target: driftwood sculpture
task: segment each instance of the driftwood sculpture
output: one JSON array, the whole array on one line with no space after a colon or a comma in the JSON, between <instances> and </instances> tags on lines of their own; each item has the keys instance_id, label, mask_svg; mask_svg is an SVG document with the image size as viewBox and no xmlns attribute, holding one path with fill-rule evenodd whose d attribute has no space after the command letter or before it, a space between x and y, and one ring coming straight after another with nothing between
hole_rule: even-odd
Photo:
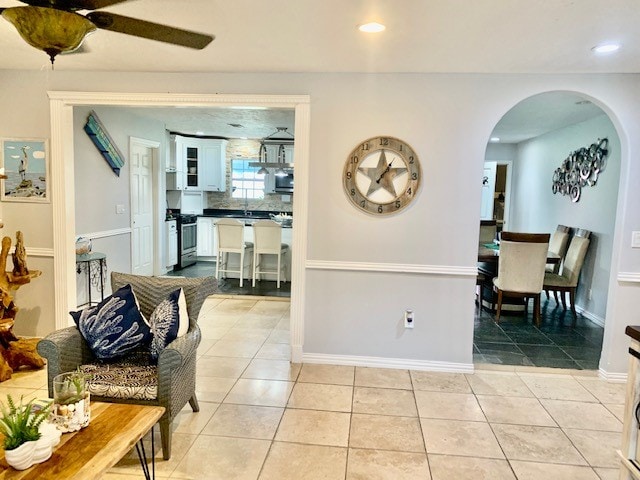
<instances>
[{"instance_id":1,"label":"driftwood sculpture","mask_svg":"<svg viewBox=\"0 0 640 480\"><path fill-rule=\"evenodd\" d=\"M9 379L15 369L25 366L40 368L44 366L44 361L36 351L37 339L18 339L12 331L18 309L13 300L15 291L21 286L30 282L32 278L40 276L41 271L34 270L30 271L27 267L25 251L22 232L18 231L16 235L16 247L12 257L14 267L12 271L6 271L7 260L11 247L11 239L6 236L2 239L0 255L0 382Z\"/></svg>"}]
</instances>

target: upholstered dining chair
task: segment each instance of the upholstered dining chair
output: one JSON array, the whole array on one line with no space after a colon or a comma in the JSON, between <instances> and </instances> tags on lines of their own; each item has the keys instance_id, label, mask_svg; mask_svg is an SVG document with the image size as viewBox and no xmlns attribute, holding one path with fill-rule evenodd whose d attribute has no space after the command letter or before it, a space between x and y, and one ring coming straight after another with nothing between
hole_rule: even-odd
<instances>
[{"instance_id":1,"label":"upholstered dining chair","mask_svg":"<svg viewBox=\"0 0 640 480\"><path fill-rule=\"evenodd\" d=\"M224 218L216 221L216 228L218 240L218 248L216 266L216 279L220 280L220 274L235 273L239 273L239 286L242 287L243 283L245 268L245 258L249 258L250 263L252 261L253 253L253 243L244 240L244 223L236 219ZM240 261L238 270L229 269L229 254L239 254Z\"/></svg>"},{"instance_id":2,"label":"upholstered dining chair","mask_svg":"<svg viewBox=\"0 0 640 480\"><path fill-rule=\"evenodd\" d=\"M494 220L481 220L480 224L479 243L481 244L492 243L496 237L497 229L497 222Z\"/></svg>"},{"instance_id":3,"label":"upholstered dining chair","mask_svg":"<svg viewBox=\"0 0 640 480\"><path fill-rule=\"evenodd\" d=\"M536 325L540 325L540 296L542 291L550 234L543 234L508 232L502 232L501 238L498 271L498 276L492 280L497 293L496 322L500 320L503 298L508 297L522 298L525 302L525 315L529 297L534 299L534 318Z\"/></svg>"},{"instance_id":4,"label":"upholstered dining chair","mask_svg":"<svg viewBox=\"0 0 640 480\"><path fill-rule=\"evenodd\" d=\"M570 228L563 225L558 225L556 230L551 237L549 245L549 252L555 253L560 257L560 261L554 264L547 264L545 271L552 273L559 273L561 264L566 253L569 242Z\"/></svg>"},{"instance_id":5,"label":"upholstered dining chair","mask_svg":"<svg viewBox=\"0 0 640 480\"><path fill-rule=\"evenodd\" d=\"M577 230L571 241L566 254L561 274L545 272L543 288L546 292L553 291L557 304L559 292L564 311L566 309L566 293L569 292L570 306L575 320L577 316L575 308L575 295L578 284L579 277L590 242L590 231L582 230Z\"/></svg>"},{"instance_id":6,"label":"upholstered dining chair","mask_svg":"<svg viewBox=\"0 0 640 480\"><path fill-rule=\"evenodd\" d=\"M129 355L124 359L111 362L98 360L76 326L54 331L37 344L38 352L47 359L48 395L53 396L53 380L56 375L78 369L91 373L89 388L92 400L107 402L164 406L165 411L159 422L164 460L168 460L171 455L172 421L188 401L194 412L200 411L195 391L196 379L196 352L202 338L197 320L205 298L216 291L216 280L212 277L189 278L177 277L153 277L111 272L111 283L113 292L129 284L139 304L140 311L148 320L154 310L170 293L183 288L188 318L187 332L169 343L160 353L156 363L151 361L149 356L141 352Z\"/></svg>"},{"instance_id":7,"label":"upholstered dining chair","mask_svg":"<svg viewBox=\"0 0 640 480\"><path fill-rule=\"evenodd\" d=\"M287 244L282 244L282 226L278 223L272 220L257 220L253 226L255 243L254 248L253 269L252 286L255 287L256 279L259 279L259 275L267 273L276 274L277 282L277 288L280 288L281 276L284 264L282 258L289 248ZM262 263L262 255L272 255L276 256L276 266L275 270L267 270Z\"/></svg>"}]
</instances>

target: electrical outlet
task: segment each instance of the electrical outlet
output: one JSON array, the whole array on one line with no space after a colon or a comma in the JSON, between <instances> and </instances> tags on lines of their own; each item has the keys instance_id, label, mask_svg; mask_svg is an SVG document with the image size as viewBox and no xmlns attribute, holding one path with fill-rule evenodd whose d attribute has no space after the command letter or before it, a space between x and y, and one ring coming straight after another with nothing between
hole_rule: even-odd
<instances>
[{"instance_id":1,"label":"electrical outlet","mask_svg":"<svg viewBox=\"0 0 640 480\"><path fill-rule=\"evenodd\" d=\"M404 313L404 322L405 328L414 328L414 321L415 319L413 310L407 309Z\"/></svg>"},{"instance_id":2,"label":"electrical outlet","mask_svg":"<svg viewBox=\"0 0 640 480\"><path fill-rule=\"evenodd\" d=\"M117 204L116 207L116 214L124 214L125 210L125 206L121 204Z\"/></svg>"}]
</instances>

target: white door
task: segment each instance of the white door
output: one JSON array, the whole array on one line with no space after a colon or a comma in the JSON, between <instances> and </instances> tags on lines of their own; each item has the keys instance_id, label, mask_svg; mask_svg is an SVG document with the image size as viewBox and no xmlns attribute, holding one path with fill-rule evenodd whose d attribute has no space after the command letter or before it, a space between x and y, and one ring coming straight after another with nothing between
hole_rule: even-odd
<instances>
[{"instance_id":1,"label":"white door","mask_svg":"<svg viewBox=\"0 0 640 480\"><path fill-rule=\"evenodd\" d=\"M131 267L132 273L142 275L153 275L153 212L152 179L154 148L132 141L130 149L131 212L132 238L132 263Z\"/></svg>"},{"instance_id":2,"label":"white door","mask_svg":"<svg viewBox=\"0 0 640 480\"><path fill-rule=\"evenodd\" d=\"M484 171L482 179L481 215L481 220L492 220L493 218L495 185L496 179L497 162L484 162Z\"/></svg>"}]
</instances>

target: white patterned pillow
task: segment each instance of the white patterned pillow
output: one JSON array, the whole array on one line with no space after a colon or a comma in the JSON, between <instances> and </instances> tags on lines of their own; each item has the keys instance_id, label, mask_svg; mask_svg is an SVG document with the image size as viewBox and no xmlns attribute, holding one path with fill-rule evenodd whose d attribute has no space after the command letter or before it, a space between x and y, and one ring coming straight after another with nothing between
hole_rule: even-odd
<instances>
[{"instance_id":1,"label":"white patterned pillow","mask_svg":"<svg viewBox=\"0 0 640 480\"><path fill-rule=\"evenodd\" d=\"M151 333L138 308L130 285L125 285L95 306L91 306L77 312L70 312L81 334L96 357L101 360L111 360L121 357L143 345L147 345L151 338Z\"/></svg>"},{"instance_id":2,"label":"white patterned pillow","mask_svg":"<svg viewBox=\"0 0 640 480\"><path fill-rule=\"evenodd\" d=\"M157 360L162 350L174 340L180 336L187 332L189 320L186 309L186 302L183 290L180 288L172 293L164 300L157 305L150 317L148 321L152 336L150 347L151 356L153 360Z\"/></svg>"}]
</instances>

